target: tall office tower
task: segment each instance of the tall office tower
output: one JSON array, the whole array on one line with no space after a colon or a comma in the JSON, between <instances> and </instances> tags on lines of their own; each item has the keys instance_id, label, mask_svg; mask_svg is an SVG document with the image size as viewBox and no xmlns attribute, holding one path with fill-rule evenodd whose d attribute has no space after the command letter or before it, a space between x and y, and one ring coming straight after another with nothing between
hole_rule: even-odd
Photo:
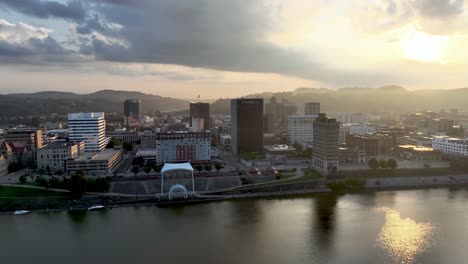
<instances>
[{"instance_id":1,"label":"tall office tower","mask_svg":"<svg viewBox=\"0 0 468 264\"><path fill-rule=\"evenodd\" d=\"M291 145L295 144L299 144L303 146L311 146L313 141L313 125L314 119L318 116L308 115L289 115L288 118L288 144Z\"/></svg>"},{"instance_id":2,"label":"tall office tower","mask_svg":"<svg viewBox=\"0 0 468 264\"><path fill-rule=\"evenodd\" d=\"M269 114L265 114L263 119L264 125L264 133L274 133L274 120L273 115Z\"/></svg>"},{"instance_id":3,"label":"tall office tower","mask_svg":"<svg viewBox=\"0 0 468 264\"><path fill-rule=\"evenodd\" d=\"M263 123L263 99L253 99L241 98L239 99L231 99L231 131L232 137L231 144L233 154L236 158L239 154L251 152L263 152L263 136L264 132Z\"/></svg>"},{"instance_id":4,"label":"tall office tower","mask_svg":"<svg viewBox=\"0 0 468 264\"><path fill-rule=\"evenodd\" d=\"M316 115L318 116L320 112L320 103L314 102L304 103L304 111L305 115Z\"/></svg>"},{"instance_id":5,"label":"tall office tower","mask_svg":"<svg viewBox=\"0 0 468 264\"><path fill-rule=\"evenodd\" d=\"M208 103L190 103L190 118L189 116L190 123L190 127L192 127L192 119L195 118L202 118L204 121L204 126L203 124L204 129L209 129L210 127L210 104Z\"/></svg>"},{"instance_id":6,"label":"tall office tower","mask_svg":"<svg viewBox=\"0 0 468 264\"><path fill-rule=\"evenodd\" d=\"M69 141L75 142L85 141L85 151L88 152L100 151L106 148L106 144L105 131L106 125L103 112L97 112L93 113L72 113L68 114Z\"/></svg>"},{"instance_id":7,"label":"tall office tower","mask_svg":"<svg viewBox=\"0 0 468 264\"><path fill-rule=\"evenodd\" d=\"M313 152L312 163L313 167L323 175L336 174L338 170L338 163L339 129L339 123L334 119L328 119L324 113L320 113L318 118L314 121L313 128Z\"/></svg>"},{"instance_id":8,"label":"tall office tower","mask_svg":"<svg viewBox=\"0 0 468 264\"><path fill-rule=\"evenodd\" d=\"M140 114L140 101L136 99L126 99L124 103L124 114L126 117L139 116Z\"/></svg>"}]
</instances>

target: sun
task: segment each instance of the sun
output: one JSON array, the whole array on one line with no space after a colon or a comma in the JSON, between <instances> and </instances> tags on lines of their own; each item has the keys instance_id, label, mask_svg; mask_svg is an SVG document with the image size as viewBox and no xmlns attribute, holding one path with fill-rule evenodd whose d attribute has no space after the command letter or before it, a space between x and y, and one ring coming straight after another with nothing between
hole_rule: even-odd
<instances>
[{"instance_id":1,"label":"sun","mask_svg":"<svg viewBox=\"0 0 468 264\"><path fill-rule=\"evenodd\" d=\"M409 59L426 62L441 62L446 44L446 37L442 36L432 35L419 31L415 31L407 35L402 42L402 46L406 57Z\"/></svg>"}]
</instances>

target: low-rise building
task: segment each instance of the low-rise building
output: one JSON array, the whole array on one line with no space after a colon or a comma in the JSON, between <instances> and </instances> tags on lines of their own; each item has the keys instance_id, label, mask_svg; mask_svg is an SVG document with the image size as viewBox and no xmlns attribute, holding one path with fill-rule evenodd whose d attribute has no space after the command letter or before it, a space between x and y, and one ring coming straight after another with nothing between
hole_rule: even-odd
<instances>
[{"instance_id":1,"label":"low-rise building","mask_svg":"<svg viewBox=\"0 0 468 264\"><path fill-rule=\"evenodd\" d=\"M445 154L455 156L468 156L468 138L460 139L462 138L453 138L446 136L435 136L432 140L432 148L436 150L438 150Z\"/></svg>"},{"instance_id":2,"label":"low-rise building","mask_svg":"<svg viewBox=\"0 0 468 264\"><path fill-rule=\"evenodd\" d=\"M37 168L40 169L55 171L65 171L65 164L67 159L79 157L80 153L84 151L85 146L83 141L75 143L71 142L59 142L51 143L37 150L36 160L37 164Z\"/></svg>"},{"instance_id":3,"label":"low-rise building","mask_svg":"<svg viewBox=\"0 0 468 264\"><path fill-rule=\"evenodd\" d=\"M121 163L123 159L123 153L121 149L106 149L101 152L86 152L79 156L75 158L71 158L66 160L66 171L73 173L82 171L86 173L97 174L112 174L118 167Z\"/></svg>"},{"instance_id":4,"label":"low-rise building","mask_svg":"<svg viewBox=\"0 0 468 264\"><path fill-rule=\"evenodd\" d=\"M412 160L440 160L442 159L442 155L440 151L437 151L432 148L428 147L419 146L413 145L400 145L399 147L400 157L405 159Z\"/></svg>"},{"instance_id":5,"label":"low-rise building","mask_svg":"<svg viewBox=\"0 0 468 264\"><path fill-rule=\"evenodd\" d=\"M129 131L124 128L122 129L116 129L113 131L106 132L106 136L113 138L122 143L127 142L129 142L135 144L139 141L139 136L137 132Z\"/></svg>"},{"instance_id":6,"label":"low-rise building","mask_svg":"<svg viewBox=\"0 0 468 264\"><path fill-rule=\"evenodd\" d=\"M211 160L211 134L208 132L184 132L182 133L162 133L156 135L156 147L157 163L161 164L167 162L191 161L192 162L207 162Z\"/></svg>"}]
</instances>

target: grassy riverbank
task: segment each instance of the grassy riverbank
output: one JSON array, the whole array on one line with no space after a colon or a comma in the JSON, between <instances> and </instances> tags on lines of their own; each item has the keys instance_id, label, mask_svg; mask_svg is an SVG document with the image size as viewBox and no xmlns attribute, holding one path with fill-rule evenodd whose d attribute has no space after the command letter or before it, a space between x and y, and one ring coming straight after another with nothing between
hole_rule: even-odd
<instances>
[{"instance_id":1,"label":"grassy riverbank","mask_svg":"<svg viewBox=\"0 0 468 264\"><path fill-rule=\"evenodd\" d=\"M0 198L19 198L34 197L32 198L43 197L47 198L56 197L62 198L68 195L66 194L68 193L35 188L31 188L18 186L0 186Z\"/></svg>"}]
</instances>

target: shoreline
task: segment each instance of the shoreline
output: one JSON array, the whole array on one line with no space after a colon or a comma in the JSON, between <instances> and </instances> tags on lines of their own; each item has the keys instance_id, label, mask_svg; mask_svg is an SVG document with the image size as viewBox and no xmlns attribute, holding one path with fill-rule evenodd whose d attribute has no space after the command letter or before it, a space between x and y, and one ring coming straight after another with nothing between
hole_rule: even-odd
<instances>
[{"instance_id":1,"label":"shoreline","mask_svg":"<svg viewBox=\"0 0 468 264\"><path fill-rule=\"evenodd\" d=\"M155 206L163 208L166 207L191 205L195 204L229 200L285 197L297 195L309 195L327 193L333 193L333 191L325 186L317 186L316 188L310 189L292 189L279 191L265 192L255 192L224 194L198 194L194 199L184 200L159 200L156 198L151 198L147 197L143 199L131 199L108 203L104 199L101 203L108 209L124 207L145 206ZM369 191L376 192L380 191L433 189L444 188L464 188L468 187L468 175L447 175L445 176L426 176L404 177L388 177L364 179L364 186L358 191L344 192L347 193L357 194ZM35 209L27 210L33 213L55 212L66 211L87 211L90 206L100 203L95 200L112 197L104 194L92 194L88 196L83 200L83 204L73 207ZM12 215L14 211L9 210L7 211L0 211L0 215Z\"/></svg>"}]
</instances>

